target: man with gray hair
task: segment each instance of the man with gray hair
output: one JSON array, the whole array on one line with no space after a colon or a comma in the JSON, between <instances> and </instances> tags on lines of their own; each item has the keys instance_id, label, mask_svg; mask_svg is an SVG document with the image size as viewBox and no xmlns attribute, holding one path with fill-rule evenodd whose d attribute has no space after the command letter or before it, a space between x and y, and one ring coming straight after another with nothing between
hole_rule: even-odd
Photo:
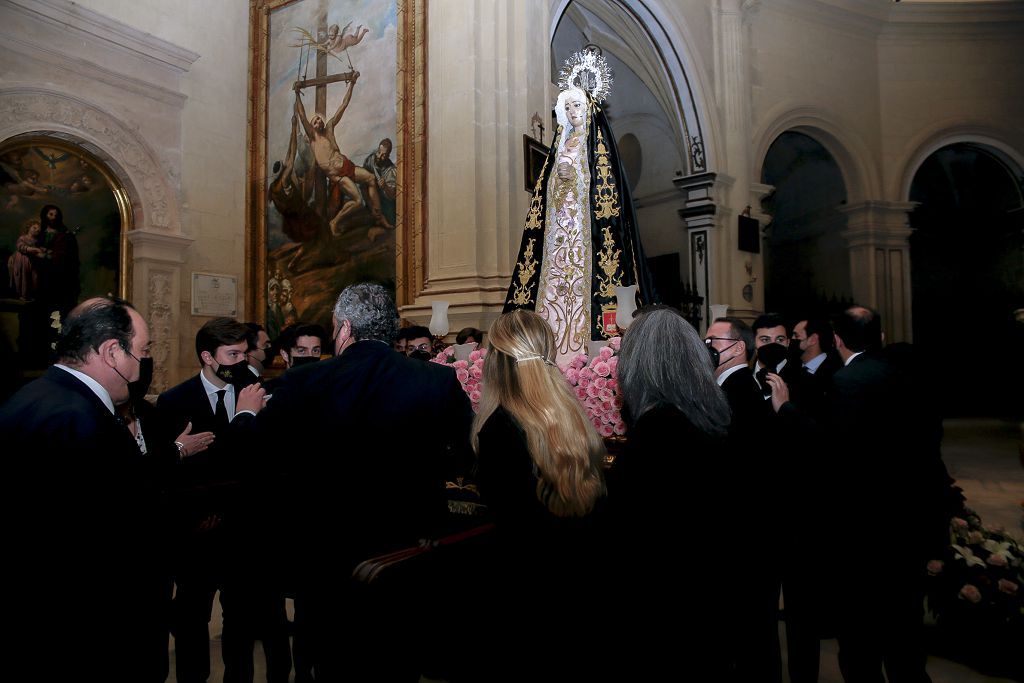
<instances>
[{"instance_id":1,"label":"man with gray hair","mask_svg":"<svg viewBox=\"0 0 1024 683\"><path fill-rule=\"evenodd\" d=\"M307 629L319 680L390 680L419 663L394 656L399 652L414 652L411 629L418 627L411 605L385 605L345 580L360 560L411 545L429 534L447 513L444 479L451 468L451 461L467 452L472 413L468 399L450 366L418 361L394 352L391 344L397 332L398 316L392 298L383 286L363 283L347 287L338 297L333 316L334 358L290 369L262 411L263 390L254 386L242 391L232 429L246 427L261 446L250 451L269 454L273 467L287 475L293 518L289 532L297 547L296 609L298 618Z\"/></svg>"}]
</instances>

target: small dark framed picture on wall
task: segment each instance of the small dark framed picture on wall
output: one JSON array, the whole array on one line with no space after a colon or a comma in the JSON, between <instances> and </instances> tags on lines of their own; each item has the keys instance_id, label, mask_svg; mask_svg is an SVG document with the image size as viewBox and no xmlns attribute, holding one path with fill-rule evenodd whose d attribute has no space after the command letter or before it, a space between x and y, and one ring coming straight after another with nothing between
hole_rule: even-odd
<instances>
[{"instance_id":1,"label":"small dark framed picture on wall","mask_svg":"<svg viewBox=\"0 0 1024 683\"><path fill-rule=\"evenodd\" d=\"M533 193L541 176L546 158L549 150L541 142L525 134L523 135L525 189L529 192Z\"/></svg>"}]
</instances>

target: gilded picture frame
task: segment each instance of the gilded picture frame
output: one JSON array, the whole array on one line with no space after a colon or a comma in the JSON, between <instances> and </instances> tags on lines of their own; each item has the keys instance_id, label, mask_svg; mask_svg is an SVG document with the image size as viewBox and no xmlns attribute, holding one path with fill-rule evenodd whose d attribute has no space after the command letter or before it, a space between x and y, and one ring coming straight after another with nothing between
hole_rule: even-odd
<instances>
[{"instance_id":1,"label":"gilded picture frame","mask_svg":"<svg viewBox=\"0 0 1024 683\"><path fill-rule=\"evenodd\" d=\"M393 287L398 306L413 302L423 285L426 263L426 69L425 0L250 0L250 61L246 222L246 318L264 323L272 337L284 325L298 320L331 326L330 310L340 289L357 281L374 281Z\"/></svg>"},{"instance_id":2,"label":"gilded picture frame","mask_svg":"<svg viewBox=\"0 0 1024 683\"><path fill-rule=\"evenodd\" d=\"M128 299L131 293L131 248L127 237L134 224L129 194L108 164L88 149L62 137L32 134L11 138L0 143L0 289L0 310L5 318L1 338L3 351L11 355L14 377L23 378L52 362L52 343L56 338L59 323L76 304L93 296L116 296Z\"/></svg>"}]
</instances>

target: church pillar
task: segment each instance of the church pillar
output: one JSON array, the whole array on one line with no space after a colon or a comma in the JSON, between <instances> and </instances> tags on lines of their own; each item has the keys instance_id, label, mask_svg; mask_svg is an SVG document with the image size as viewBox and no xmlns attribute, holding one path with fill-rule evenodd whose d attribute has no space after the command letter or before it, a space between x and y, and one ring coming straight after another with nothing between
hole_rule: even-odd
<instances>
[{"instance_id":1,"label":"church pillar","mask_svg":"<svg viewBox=\"0 0 1024 683\"><path fill-rule=\"evenodd\" d=\"M763 281L761 255L739 253L737 246L737 217L750 203L751 182L750 143L751 135L750 112L750 86L747 24L758 2L749 0L719 0L714 17L715 23L716 93L724 125L724 154L719 157L724 164L715 183L722 186L722 200L716 214L716 222L722 229L709 233L709 259L712 268L708 303L729 305L729 314L744 318L753 318L763 307L763 290L753 287L747 291L751 299L744 298L744 288L752 282Z\"/></svg>"},{"instance_id":2,"label":"church pillar","mask_svg":"<svg viewBox=\"0 0 1024 683\"><path fill-rule=\"evenodd\" d=\"M910 248L908 239L911 233L908 214L914 207L915 203L905 202L866 201L840 209L847 215L847 225L842 234L848 244L853 298L856 302L873 308L881 314L887 342L912 342Z\"/></svg>"},{"instance_id":3,"label":"church pillar","mask_svg":"<svg viewBox=\"0 0 1024 683\"><path fill-rule=\"evenodd\" d=\"M413 304L402 308L403 317L422 323L429 319L431 300L448 299L452 331L467 325L486 327L501 312L530 199L523 182L523 134L531 132L531 118L536 111L544 121L550 120L548 39L549 13L548 3L437 3L428 4L430 35L427 60L429 90L427 173L428 201L426 282ZM445 197L445 202L430 201L431 197Z\"/></svg>"},{"instance_id":4,"label":"church pillar","mask_svg":"<svg viewBox=\"0 0 1024 683\"><path fill-rule=\"evenodd\" d=\"M187 354L191 346L177 343L178 331L183 324L179 303L182 299L181 285L185 280L186 253L193 240L187 236L145 229L138 229L127 232L132 254L129 271L133 304L148 322L152 342L151 349L154 360L154 376L149 393L160 393L177 382L178 378L168 375L171 369L190 364L190 358L181 358L183 348Z\"/></svg>"},{"instance_id":5,"label":"church pillar","mask_svg":"<svg viewBox=\"0 0 1024 683\"><path fill-rule=\"evenodd\" d=\"M686 225L689 259L688 270L690 286L704 299L702 317L702 333L706 330L710 316L712 272L710 252L712 240L711 236L715 231L716 202L715 197L716 173L706 172L673 179L673 184L684 194L684 207L677 212Z\"/></svg>"}]
</instances>

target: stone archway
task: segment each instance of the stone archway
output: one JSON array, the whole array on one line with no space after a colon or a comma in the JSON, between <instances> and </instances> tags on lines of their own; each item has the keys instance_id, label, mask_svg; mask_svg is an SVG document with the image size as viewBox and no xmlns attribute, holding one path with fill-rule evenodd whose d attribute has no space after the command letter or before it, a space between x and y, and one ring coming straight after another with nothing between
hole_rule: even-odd
<instances>
[{"instance_id":1,"label":"stone archway","mask_svg":"<svg viewBox=\"0 0 1024 683\"><path fill-rule=\"evenodd\" d=\"M45 135L59 138L86 150L104 163L127 194L132 216L128 237L130 248L125 277L131 278L123 289L150 324L155 371L153 390L160 390L168 385L168 370L177 363L177 349L174 340L180 295L181 265L191 240L181 234L178 194L171 179L157 160L157 155L131 128L112 114L91 103L65 92L25 86L0 89L0 142L24 136Z\"/></svg>"},{"instance_id":2,"label":"stone archway","mask_svg":"<svg viewBox=\"0 0 1024 683\"><path fill-rule=\"evenodd\" d=\"M775 188L764 208L773 216L764 240L765 286L765 309L793 318L830 313L830 302L841 302L852 298L853 292L847 246L843 233L847 224L847 216L841 209L846 205L848 195L843 171L830 151L815 137L803 132L787 131L780 134L767 149L762 167L761 182Z\"/></svg>"},{"instance_id":3,"label":"stone archway","mask_svg":"<svg viewBox=\"0 0 1024 683\"><path fill-rule=\"evenodd\" d=\"M918 204L911 214L910 254L913 265L914 339L928 367L942 373L944 407L948 414L1019 414L1021 407L1019 387L1024 375L1012 352L1024 346L1024 324L1015 320L1015 311L1024 307L1024 171L1003 151L979 142L963 142L944 145L926 156L913 173L908 199ZM951 352L955 345L958 359L951 363ZM1011 350L1005 357L1000 350ZM964 354L967 348L976 354Z\"/></svg>"}]
</instances>

